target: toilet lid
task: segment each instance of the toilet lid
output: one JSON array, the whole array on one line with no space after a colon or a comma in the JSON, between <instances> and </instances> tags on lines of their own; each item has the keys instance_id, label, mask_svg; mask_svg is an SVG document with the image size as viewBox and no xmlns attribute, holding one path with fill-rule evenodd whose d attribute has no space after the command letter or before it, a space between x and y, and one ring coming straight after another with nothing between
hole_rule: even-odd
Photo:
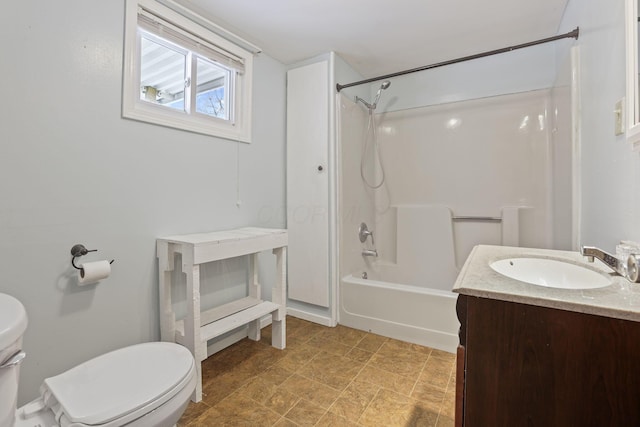
<instances>
[{"instance_id":1,"label":"toilet lid","mask_svg":"<svg viewBox=\"0 0 640 427\"><path fill-rule=\"evenodd\" d=\"M127 347L102 355L81 364L57 376L46 379L44 385L57 401L62 411L70 421L90 425L103 424L126 415L158 400L167 393L177 393L194 365L194 360L190 352L184 347L177 344L164 342L152 342Z\"/></svg>"}]
</instances>

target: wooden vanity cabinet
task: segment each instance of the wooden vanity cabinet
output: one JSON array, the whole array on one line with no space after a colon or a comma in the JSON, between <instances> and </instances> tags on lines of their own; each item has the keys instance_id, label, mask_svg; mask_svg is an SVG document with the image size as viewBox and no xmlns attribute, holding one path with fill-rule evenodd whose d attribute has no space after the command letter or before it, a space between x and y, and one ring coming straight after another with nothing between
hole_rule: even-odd
<instances>
[{"instance_id":1,"label":"wooden vanity cabinet","mask_svg":"<svg viewBox=\"0 0 640 427\"><path fill-rule=\"evenodd\" d=\"M456 396L456 426L474 427L523 426L557 427L586 426L640 426L640 323L607 317L459 294L457 310L461 325Z\"/></svg>"}]
</instances>

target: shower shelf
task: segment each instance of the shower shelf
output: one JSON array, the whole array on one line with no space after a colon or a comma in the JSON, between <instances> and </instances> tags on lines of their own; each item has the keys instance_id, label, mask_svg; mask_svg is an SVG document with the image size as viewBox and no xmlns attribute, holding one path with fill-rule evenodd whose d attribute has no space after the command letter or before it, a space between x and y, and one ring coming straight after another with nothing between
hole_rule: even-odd
<instances>
[{"instance_id":1,"label":"shower shelf","mask_svg":"<svg viewBox=\"0 0 640 427\"><path fill-rule=\"evenodd\" d=\"M228 231L172 236L157 239L157 254L159 261L160 313L161 321L161 337L163 341L177 342L190 349L196 360L198 381L193 399L196 403L202 399L201 362L207 358L207 341L245 325L249 325L248 332L249 339L260 341L260 318L272 314L272 344L275 348L284 349L286 345L285 331L286 303L286 252L288 241L287 230L277 229L249 228ZM227 259L250 254L249 285L249 295L245 297L209 310L201 311L200 304L200 264ZM258 279L258 253L267 250L272 250L276 257L277 271L275 286L272 290L272 301L262 301L261 296L261 289ZM171 299L172 278L175 254L182 254L181 270L186 276L186 290L187 312L183 319L176 320ZM225 346L232 343L223 342Z\"/></svg>"}]
</instances>

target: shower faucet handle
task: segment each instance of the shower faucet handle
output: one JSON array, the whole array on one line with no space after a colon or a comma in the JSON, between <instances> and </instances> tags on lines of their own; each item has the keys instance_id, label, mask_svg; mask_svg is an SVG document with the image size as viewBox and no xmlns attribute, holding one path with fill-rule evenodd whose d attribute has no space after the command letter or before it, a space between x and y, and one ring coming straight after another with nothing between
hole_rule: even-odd
<instances>
[{"instance_id":1,"label":"shower faucet handle","mask_svg":"<svg viewBox=\"0 0 640 427\"><path fill-rule=\"evenodd\" d=\"M368 237L371 236L371 240L372 244L375 244L374 241L373 231L368 230L366 223L362 222L359 227L358 233L360 242L363 243L367 240Z\"/></svg>"}]
</instances>

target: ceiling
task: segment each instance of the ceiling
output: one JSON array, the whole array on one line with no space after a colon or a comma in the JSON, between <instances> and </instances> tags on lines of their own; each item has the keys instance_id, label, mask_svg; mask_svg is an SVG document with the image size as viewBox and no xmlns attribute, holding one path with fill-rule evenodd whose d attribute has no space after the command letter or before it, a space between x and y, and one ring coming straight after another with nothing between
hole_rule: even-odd
<instances>
[{"instance_id":1,"label":"ceiling","mask_svg":"<svg viewBox=\"0 0 640 427\"><path fill-rule=\"evenodd\" d=\"M285 64L291 64L330 51L337 53L366 78L377 76L548 37L557 34L567 0L385 0L176 0L181 4L201 14L230 31L262 48L263 52Z\"/></svg>"}]
</instances>

